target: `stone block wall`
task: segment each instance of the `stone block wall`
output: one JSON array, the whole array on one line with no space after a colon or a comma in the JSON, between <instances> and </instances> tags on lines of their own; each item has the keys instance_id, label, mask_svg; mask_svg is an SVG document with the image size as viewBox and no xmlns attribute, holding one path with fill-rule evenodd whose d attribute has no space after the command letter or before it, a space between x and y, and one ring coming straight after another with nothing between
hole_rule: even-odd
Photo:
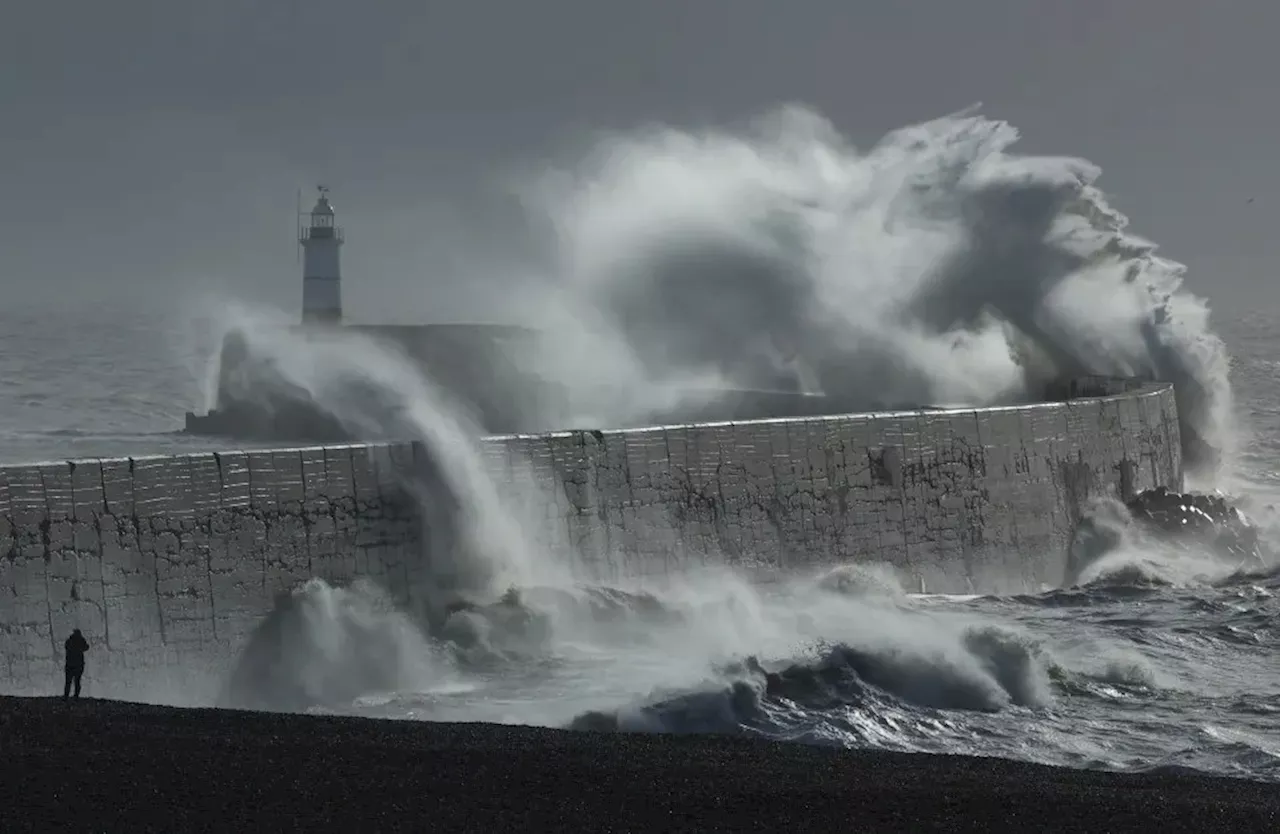
<instances>
[{"instance_id":1,"label":"stone block wall","mask_svg":"<svg viewBox=\"0 0 1280 834\"><path fill-rule=\"evenodd\" d=\"M207 688L231 663L247 635L273 606L275 595L314 575L338 582L362 575L380 578L399 571L417 553L420 536L416 507L402 489L402 473L412 467L412 444L376 447L350 446L74 462L0 468L0 692L54 690L61 686L62 641L78 626L91 644L90 661L96 678L129 681L131 694L166 699L174 689Z\"/></svg>"},{"instance_id":2,"label":"stone block wall","mask_svg":"<svg viewBox=\"0 0 1280 834\"><path fill-rule=\"evenodd\" d=\"M611 432L575 432L494 438L501 452L489 461L499 484L509 485L512 502L529 497L521 482L551 486L534 493L543 504L526 509L522 519L530 536L546 549L573 555L581 572L607 580L674 574L708 564L727 564L761 577L855 561L879 561L894 564L910 587L936 592L1025 592L1062 582L1066 550L1081 509L1092 495L1125 496L1156 485L1182 486L1176 403L1170 386L1147 386L1101 398L982 410L940 410L673 426Z\"/></svg>"},{"instance_id":3,"label":"stone block wall","mask_svg":"<svg viewBox=\"0 0 1280 834\"><path fill-rule=\"evenodd\" d=\"M1179 428L1172 387L1149 385L1111 397L996 409L925 411L488 438L480 445L487 467L530 541L572 564L580 575L604 581L669 576L706 564L728 564L763 577L855 561L890 562L911 585L937 592L1022 592L1061 582L1071 530L1087 498L1104 494L1122 496L1157 485L1182 486ZM172 688L205 688L227 671L251 631L273 606L275 595L314 575L336 583L365 575L403 592L423 561L421 516L404 483L423 467L424 448L406 443L71 462L0 468L0 692L54 691L61 683L62 641L78 626L94 647L89 656L98 679L129 680L132 697L173 698Z\"/></svg>"}]
</instances>

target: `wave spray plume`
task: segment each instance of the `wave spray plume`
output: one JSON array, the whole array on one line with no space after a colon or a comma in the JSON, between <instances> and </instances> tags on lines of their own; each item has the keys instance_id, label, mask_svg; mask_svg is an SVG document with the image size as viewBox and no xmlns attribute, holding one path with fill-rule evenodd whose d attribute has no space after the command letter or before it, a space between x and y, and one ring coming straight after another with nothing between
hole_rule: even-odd
<instances>
[{"instance_id":1,"label":"wave spray plume","mask_svg":"<svg viewBox=\"0 0 1280 834\"><path fill-rule=\"evenodd\" d=\"M1232 410L1226 350L1209 328L1206 303L1183 288L1184 266L1157 255L1156 246L1127 232L1128 222L1095 185L1100 169L1083 159L1015 154L1016 128L969 111L892 132L867 151L856 150L820 115L792 106L757 121L747 131L652 129L604 137L587 156L538 180L528 202L556 240L555 292L533 294L530 303L555 335L537 368L571 388L580 420L605 425L634 420L656 404L723 387L821 392L848 411L925 404L989 405L1037 399L1057 379L1088 373L1162 379L1176 385L1189 470L1209 470L1233 448ZM596 393L611 380L609 397Z\"/></svg>"}]
</instances>

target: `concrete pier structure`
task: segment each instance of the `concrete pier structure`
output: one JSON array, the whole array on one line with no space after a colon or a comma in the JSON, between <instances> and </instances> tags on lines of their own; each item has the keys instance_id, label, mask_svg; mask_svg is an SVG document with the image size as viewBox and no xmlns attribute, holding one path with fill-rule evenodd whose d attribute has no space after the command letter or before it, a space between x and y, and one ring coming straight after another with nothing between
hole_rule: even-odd
<instances>
[{"instance_id":1,"label":"concrete pier structure","mask_svg":"<svg viewBox=\"0 0 1280 834\"><path fill-rule=\"evenodd\" d=\"M888 562L909 586L942 592L1031 592L1062 582L1069 537L1090 496L1126 496L1154 486L1182 487L1182 465L1175 397L1171 385L1094 382L1084 388L1105 395L1007 408L918 411L494 437L479 442L499 493L533 511L522 514L527 540L573 565L579 575L606 581L670 576L706 564L727 564L759 577L862 561ZM409 492L429 450L407 444L349 445L116 460L89 460L0 468L0 692L28 692L60 687L61 641L77 626L89 637L92 686L126 693L161 685L173 675L222 673L273 606L276 594L314 576L338 583L368 576L403 601L430 566L419 503Z\"/></svg>"}]
</instances>

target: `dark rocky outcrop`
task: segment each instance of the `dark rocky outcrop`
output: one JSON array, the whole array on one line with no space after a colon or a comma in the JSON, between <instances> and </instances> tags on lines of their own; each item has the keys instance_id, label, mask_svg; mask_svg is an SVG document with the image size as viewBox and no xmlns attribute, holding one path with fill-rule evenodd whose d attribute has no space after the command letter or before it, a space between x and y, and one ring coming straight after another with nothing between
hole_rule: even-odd
<instances>
[{"instance_id":1,"label":"dark rocky outcrop","mask_svg":"<svg viewBox=\"0 0 1280 834\"><path fill-rule=\"evenodd\" d=\"M1139 494L1125 505L1134 520L1156 535L1185 541L1189 540L1206 545L1215 553L1224 557L1237 557L1243 559L1261 558L1258 529L1240 511L1220 495L1172 492L1163 486Z\"/></svg>"},{"instance_id":2,"label":"dark rocky outcrop","mask_svg":"<svg viewBox=\"0 0 1280 834\"><path fill-rule=\"evenodd\" d=\"M1121 546L1125 530L1132 527L1163 545L1196 548L1243 568L1266 566L1266 561L1258 528L1224 496L1189 492L1179 493L1162 486L1140 492L1123 505L1124 513L1099 510L1084 517L1075 531L1069 551L1065 585L1076 585L1086 568Z\"/></svg>"}]
</instances>

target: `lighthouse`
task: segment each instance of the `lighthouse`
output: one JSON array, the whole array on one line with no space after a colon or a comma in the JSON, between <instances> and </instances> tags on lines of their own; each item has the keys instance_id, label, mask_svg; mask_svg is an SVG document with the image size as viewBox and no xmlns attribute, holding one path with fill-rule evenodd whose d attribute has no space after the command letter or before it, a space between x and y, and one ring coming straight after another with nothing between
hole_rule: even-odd
<instances>
[{"instance_id":1,"label":"lighthouse","mask_svg":"<svg viewBox=\"0 0 1280 834\"><path fill-rule=\"evenodd\" d=\"M342 230L337 226L334 209L328 198L328 189L320 185L318 199L309 215L304 216L299 233L299 241L303 250L303 303L302 320L304 324L318 323L339 324L342 318L340 248L343 242Z\"/></svg>"}]
</instances>

